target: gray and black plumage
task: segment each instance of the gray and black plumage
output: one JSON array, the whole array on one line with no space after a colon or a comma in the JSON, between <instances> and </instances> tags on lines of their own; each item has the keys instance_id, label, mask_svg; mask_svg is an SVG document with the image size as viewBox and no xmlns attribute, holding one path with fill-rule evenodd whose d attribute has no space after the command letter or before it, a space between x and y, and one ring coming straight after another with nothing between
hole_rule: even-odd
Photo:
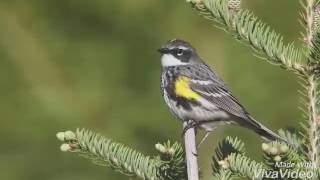
<instances>
[{"instance_id":1,"label":"gray and black plumage","mask_svg":"<svg viewBox=\"0 0 320 180\"><path fill-rule=\"evenodd\" d=\"M229 124L236 124L253 130L263 138L270 141L279 140L284 140L281 137L255 120L231 93L221 78L207 65L203 61L198 55L195 49L188 43L182 40L172 40L165 44L159 50L162 55L161 58L162 69L161 82L161 86L166 104L168 105L170 109L177 117L183 121L188 121L192 120L197 126L203 129L207 132L211 132L220 125Z\"/></svg>"}]
</instances>

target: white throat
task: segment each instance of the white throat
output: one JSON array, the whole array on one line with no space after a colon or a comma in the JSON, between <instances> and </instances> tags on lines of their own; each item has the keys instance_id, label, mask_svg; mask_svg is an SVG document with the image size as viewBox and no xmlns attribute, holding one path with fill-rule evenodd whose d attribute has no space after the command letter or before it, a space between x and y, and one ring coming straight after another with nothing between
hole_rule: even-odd
<instances>
[{"instance_id":1,"label":"white throat","mask_svg":"<svg viewBox=\"0 0 320 180\"><path fill-rule=\"evenodd\" d=\"M186 63L182 62L178 59L172 55L170 54L163 54L161 58L161 63L163 67L176 66L183 65L187 65L190 63Z\"/></svg>"}]
</instances>

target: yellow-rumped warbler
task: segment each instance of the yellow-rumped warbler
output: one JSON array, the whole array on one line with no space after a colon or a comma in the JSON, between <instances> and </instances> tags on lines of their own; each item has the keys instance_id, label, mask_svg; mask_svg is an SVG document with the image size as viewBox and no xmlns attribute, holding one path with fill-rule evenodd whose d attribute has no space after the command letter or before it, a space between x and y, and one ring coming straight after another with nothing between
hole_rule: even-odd
<instances>
[{"instance_id":1,"label":"yellow-rumped warbler","mask_svg":"<svg viewBox=\"0 0 320 180\"><path fill-rule=\"evenodd\" d=\"M180 119L184 121L193 121L187 128L195 126L203 129L207 132L206 135L200 143L200 145L210 132L211 132L220 125L229 124L236 124L253 130L263 138L270 141L279 140L285 140L255 120L251 116L231 93L226 85L210 67L204 63L202 59L198 55L195 49L188 43L182 40L175 40L170 41L161 47L158 51L162 54L161 59L162 69L161 82L161 86L166 104L167 104L172 112Z\"/></svg>"}]
</instances>

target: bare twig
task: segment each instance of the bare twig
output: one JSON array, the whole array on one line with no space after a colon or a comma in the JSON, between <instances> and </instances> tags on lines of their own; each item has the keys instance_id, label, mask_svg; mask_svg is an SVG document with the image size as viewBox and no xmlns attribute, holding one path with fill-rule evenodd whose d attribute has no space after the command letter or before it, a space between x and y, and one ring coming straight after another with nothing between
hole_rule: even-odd
<instances>
[{"instance_id":1,"label":"bare twig","mask_svg":"<svg viewBox=\"0 0 320 180\"><path fill-rule=\"evenodd\" d=\"M198 164L197 159L196 139L195 136L195 128L190 128L185 132L184 136L185 142L185 147L187 166L188 180L199 180ZM184 128L186 128L188 124L188 123L186 120L183 125Z\"/></svg>"}]
</instances>

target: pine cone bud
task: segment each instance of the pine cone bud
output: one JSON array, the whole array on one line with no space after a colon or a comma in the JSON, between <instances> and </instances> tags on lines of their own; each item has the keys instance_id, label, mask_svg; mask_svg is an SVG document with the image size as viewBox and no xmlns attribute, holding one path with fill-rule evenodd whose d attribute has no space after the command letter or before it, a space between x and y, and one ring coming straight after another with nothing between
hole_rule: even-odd
<instances>
[{"instance_id":1,"label":"pine cone bud","mask_svg":"<svg viewBox=\"0 0 320 180\"><path fill-rule=\"evenodd\" d=\"M262 149L264 152L268 152L269 148L270 148L269 144L263 143L262 145Z\"/></svg>"},{"instance_id":2,"label":"pine cone bud","mask_svg":"<svg viewBox=\"0 0 320 180\"><path fill-rule=\"evenodd\" d=\"M165 146L161 145L163 144L157 143L155 146L155 147L158 151L162 153L166 153L166 149Z\"/></svg>"},{"instance_id":3,"label":"pine cone bud","mask_svg":"<svg viewBox=\"0 0 320 180\"><path fill-rule=\"evenodd\" d=\"M229 0L228 3L228 8L233 11L237 12L240 11L241 0Z\"/></svg>"},{"instance_id":4,"label":"pine cone bud","mask_svg":"<svg viewBox=\"0 0 320 180\"><path fill-rule=\"evenodd\" d=\"M271 155L277 155L279 152L277 148L275 147L271 147L269 151Z\"/></svg>"},{"instance_id":5,"label":"pine cone bud","mask_svg":"<svg viewBox=\"0 0 320 180\"><path fill-rule=\"evenodd\" d=\"M222 161L218 161L218 164L224 169L229 169L230 165L227 160L220 160Z\"/></svg>"},{"instance_id":6,"label":"pine cone bud","mask_svg":"<svg viewBox=\"0 0 320 180\"><path fill-rule=\"evenodd\" d=\"M65 141L65 133L63 132L58 132L56 135L57 139L61 141Z\"/></svg>"},{"instance_id":7,"label":"pine cone bud","mask_svg":"<svg viewBox=\"0 0 320 180\"><path fill-rule=\"evenodd\" d=\"M60 146L60 150L64 152L70 151L72 149L70 145L68 144L63 144Z\"/></svg>"},{"instance_id":8,"label":"pine cone bud","mask_svg":"<svg viewBox=\"0 0 320 180\"><path fill-rule=\"evenodd\" d=\"M281 153L287 153L289 149L290 148L286 145L285 144L281 145L279 149Z\"/></svg>"},{"instance_id":9,"label":"pine cone bud","mask_svg":"<svg viewBox=\"0 0 320 180\"><path fill-rule=\"evenodd\" d=\"M278 155L274 157L274 161L279 162L281 161L281 157Z\"/></svg>"},{"instance_id":10,"label":"pine cone bud","mask_svg":"<svg viewBox=\"0 0 320 180\"><path fill-rule=\"evenodd\" d=\"M74 133L71 131L67 131L65 132L64 133L65 139L68 140L74 140L76 137L75 133Z\"/></svg>"},{"instance_id":11,"label":"pine cone bud","mask_svg":"<svg viewBox=\"0 0 320 180\"><path fill-rule=\"evenodd\" d=\"M170 148L168 151L169 154L172 155L176 152L175 151L173 148Z\"/></svg>"}]
</instances>

